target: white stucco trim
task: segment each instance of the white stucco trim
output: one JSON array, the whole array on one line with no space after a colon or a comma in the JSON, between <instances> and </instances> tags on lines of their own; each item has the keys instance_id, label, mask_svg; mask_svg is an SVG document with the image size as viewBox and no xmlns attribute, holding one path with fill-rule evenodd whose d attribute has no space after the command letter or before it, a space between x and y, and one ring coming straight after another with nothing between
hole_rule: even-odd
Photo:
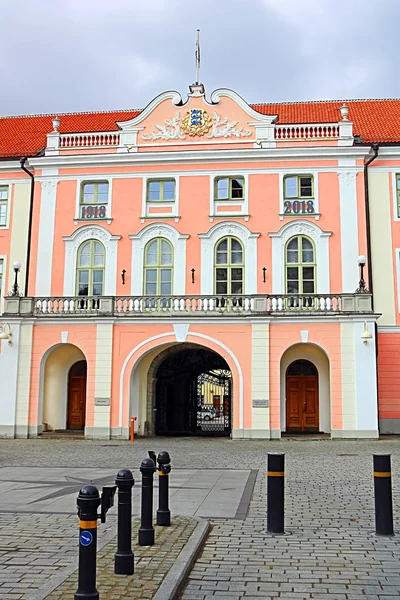
<instances>
[{"instance_id":1,"label":"white stucco trim","mask_svg":"<svg viewBox=\"0 0 400 600\"><path fill-rule=\"evenodd\" d=\"M243 430L244 414L244 386L243 373L239 361L234 353L223 343L207 335L189 331L187 338L188 337L196 337L210 341L220 347L227 352L232 359L238 371L239 379L239 428ZM130 359L140 348L153 341L164 338L171 337L173 341L177 341L174 332L167 332L149 338L143 341L133 348L126 358L121 369L120 380L119 409L119 428L122 428L123 416L124 383L124 378L127 365ZM130 402L127 402L127 409L129 412Z\"/></svg>"},{"instance_id":2,"label":"white stucco trim","mask_svg":"<svg viewBox=\"0 0 400 600\"><path fill-rule=\"evenodd\" d=\"M51 296L52 267L56 206L56 202L58 179L46 179L41 182L41 194L40 213L37 257L36 280L36 285L35 292L36 296Z\"/></svg>"},{"instance_id":3,"label":"white stucco trim","mask_svg":"<svg viewBox=\"0 0 400 600\"><path fill-rule=\"evenodd\" d=\"M118 235L112 235L104 228L98 225L92 223L78 228L71 236L64 236L65 248L64 283L63 292L64 296L75 296L75 291L76 273L77 253L80 246L84 241L95 239L104 245L106 253L105 262L105 272L104 295L112 296L116 294L117 272L117 250L118 240L122 237Z\"/></svg>"},{"instance_id":4,"label":"white stucco trim","mask_svg":"<svg viewBox=\"0 0 400 600\"><path fill-rule=\"evenodd\" d=\"M197 234L201 241L201 289L200 293L204 295L212 295L214 292L214 249L217 242L224 237L229 236L235 237L242 242L244 249L245 279L244 294L253 294L257 293L257 239L261 233L251 233L248 228L239 223L226 221L215 225L205 234Z\"/></svg>"},{"instance_id":5,"label":"white stucco trim","mask_svg":"<svg viewBox=\"0 0 400 600\"><path fill-rule=\"evenodd\" d=\"M360 254L358 244L358 220L356 179L357 173L355 169L338 172L340 197L340 217L341 239L342 279L342 293L353 293L356 289L359 278L358 255Z\"/></svg>"},{"instance_id":6,"label":"white stucco trim","mask_svg":"<svg viewBox=\"0 0 400 600\"><path fill-rule=\"evenodd\" d=\"M374 327L370 324L366 325L373 337L365 345L362 340L361 336L364 329L364 322L354 322L354 331L355 363L356 395L356 401L357 405L356 416L356 430L367 431L375 431L378 438L378 404L377 389L376 366L376 352Z\"/></svg>"},{"instance_id":7,"label":"white stucco trim","mask_svg":"<svg viewBox=\"0 0 400 600\"><path fill-rule=\"evenodd\" d=\"M143 296L143 278L144 250L147 243L151 240L156 238L163 237L170 241L173 247L173 288L172 293L175 295L184 295L186 286L186 241L189 236L188 234L181 234L172 226L166 223L160 224L154 223L146 226L137 234L128 236L132 241L131 289L131 296Z\"/></svg>"},{"instance_id":8,"label":"white stucco trim","mask_svg":"<svg viewBox=\"0 0 400 600\"><path fill-rule=\"evenodd\" d=\"M237 212L239 216L244 215L248 215L249 197L249 173L243 173L240 168L239 170L229 174L226 170L219 173L210 174L210 201L209 216L223 217L225 216L223 212L218 212L216 207L227 205L240 205L240 208ZM227 178L234 178L237 177L242 177L244 180L244 199L228 200L215 200L215 183L216 179Z\"/></svg>"},{"instance_id":9,"label":"white stucco trim","mask_svg":"<svg viewBox=\"0 0 400 600\"><path fill-rule=\"evenodd\" d=\"M325 232L313 222L302 220L296 220L286 224L277 232L272 232L268 234L272 239L272 294L285 294L285 245L290 238L297 235L304 235L310 237L313 241L315 245L317 271L316 284L316 293L325 294L330 293L329 238L333 232Z\"/></svg>"},{"instance_id":10,"label":"white stucco trim","mask_svg":"<svg viewBox=\"0 0 400 600\"><path fill-rule=\"evenodd\" d=\"M142 208L141 217L153 218L168 217L179 217L179 210L180 176L175 174L163 173L165 174L159 175L148 174L142 178ZM175 201L165 201L147 202L147 189L149 181L154 181L157 180L174 180L175 184ZM172 212L156 213L149 212L150 207L159 207L163 208L172 207Z\"/></svg>"}]
</instances>

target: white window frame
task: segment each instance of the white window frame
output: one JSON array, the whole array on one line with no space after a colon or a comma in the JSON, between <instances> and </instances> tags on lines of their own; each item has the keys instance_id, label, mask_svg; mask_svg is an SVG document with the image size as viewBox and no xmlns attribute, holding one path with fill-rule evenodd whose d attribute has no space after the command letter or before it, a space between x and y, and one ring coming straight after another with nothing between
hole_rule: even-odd
<instances>
[{"instance_id":1,"label":"white window frame","mask_svg":"<svg viewBox=\"0 0 400 600\"><path fill-rule=\"evenodd\" d=\"M7 187L8 189L7 210L6 220L6 224L4 225L0 225L0 230L5 230L10 228L10 224L11 204L12 198L14 191L14 184L6 182L2 182L1 178L0 180L0 187Z\"/></svg>"},{"instance_id":2,"label":"white window frame","mask_svg":"<svg viewBox=\"0 0 400 600\"><path fill-rule=\"evenodd\" d=\"M305 220L296 220L285 224L278 232L272 232L268 234L272 239L272 294L285 294L286 287L285 274L285 251L288 240L295 236L302 235L308 237L314 242L315 248L316 278L316 288L315 293L322 294L330 294L330 288L329 238L333 232L325 232L312 222Z\"/></svg>"},{"instance_id":3,"label":"white window frame","mask_svg":"<svg viewBox=\"0 0 400 600\"><path fill-rule=\"evenodd\" d=\"M131 296L143 296L144 262L144 251L148 242L159 237L167 239L171 244L173 248L173 295L177 296L186 294L186 242L189 236L188 234L180 234L175 228L168 224L164 223L156 223L145 226L138 234L128 235L132 242L131 284Z\"/></svg>"},{"instance_id":4,"label":"white window frame","mask_svg":"<svg viewBox=\"0 0 400 600\"><path fill-rule=\"evenodd\" d=\"M76 291L76 276L78 251L82 243L89 240L95 240L103 244L105 251L105 257L104 296L116 296L117 274L117 258L118 242L121 236L117 235L111 235L105 228L95 224L83 225L70 236L63 237L65 245L64 279L63 296L75 297Z\"/></svg>"},{"instance_id":5,"label":"white window frame","mask_svg":"<svg viewBox=\"0 0 400 600\"><path fill-rule=\"evenodd\" d=\"M396 179L396 175L400 175L400 166L399 168L391 173L392 177L392 187L393 209L393 217L394 221L400 221L400 216L398 216L397 203L397 196Z\"/></svg>"},{"instance_id":6,"label":"white window frame","mask_svg":"<svg viewBox=\"0 0 400 600\"><path fill-rule=\"evenodd\" d=\"M295 168L283 171L279 173L279 216L280 220L297 218L296 219L307 217L305 218L312 218L318 221L320 217L319 206L319 190L318 171L302 169L293 169ZM314 198L310 198L304 199L305 201L309 200L313 200L314 206L314 213L304 214L294 214L284 215L284 202L289 199L284 198L284 178L290 176L311 176L313 180Z\"/></svg>"},{"instance_id":7,"label":"white window frame","mask_svg":"<svg viewBox=\"0 0 400 600\"><path fill-rule=\"evenodd\" d=\"M180 176L173 173L166 173L161 176L155 173L143 177L142 182L142 208L141 219L143 223L145 219L172 218L176 220L179 218L179 205L180 183ZM147 202L147 195L148 183L151 181L159 181L163 180L175 181L175 201L157 201ZM158 212L153 214L149 212L149 207L156 207L154 206L164 208L172 208L171 212Z\"/></svg>"},{"instance_id":8,"label":"white window frame","mask_svg":"<svg viewBox=\"0 0 400 600\"><path fill-rule=\"evenodd\" d=\"M235 216L248 216L249 212L248 208L249 204L249 173L241 173L240 170L233 172L223 172L210 176L210 217L214 217L225 218ZM216 182L218 179L231 178L239 178L240 176L244 181L244 198L235 200L214 200L215 191ZM240 210L232 212L217 212L217 208L220 206L225 206L228 204L240 204Z\"/></svg>"},{"instance_id":9,"label":"white window frame","mask_svg":"<svg viewBox=\"0 0 400 600\"><path fill-rule=\"evenodd\" d=\"M261 233L253 233L242 224L234 222L226 221L215 225L205 234L197 234L201 241L201 289L200 293L203 295L214 295L214 266L215 246L223 237L234 237L241 241L244 249L244 295L257 294L257 239Z\"/></svg>"},{"instance_id":10,"label":"white window frame","mask_svg":"<svg viewBox=\"0 0 400 600\"><path fill-rule=\"evenodd\" d=\"M76 202L74 224L85 223L95 224L97 222L110 224L112 220L112 190L113 178L109 176L94 175L96 176L85 176L76 180ZM108 183L109 188L108 193L108 199L106 215L104 219L99 218L91 219L82 219L80 214L81 202L80 202L83 190L83 185L86 183L102 183L100 182Z\"/></svg>"}]
</instances>

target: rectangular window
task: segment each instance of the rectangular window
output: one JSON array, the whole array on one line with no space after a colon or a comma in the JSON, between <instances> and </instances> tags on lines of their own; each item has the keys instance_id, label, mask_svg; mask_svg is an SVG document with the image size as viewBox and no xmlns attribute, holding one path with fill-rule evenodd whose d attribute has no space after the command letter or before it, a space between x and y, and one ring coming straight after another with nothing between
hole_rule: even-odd
<instances>
[{"instance_id":1,"label":"rectangular window","mask_svg":"<svg viewBox=\"0 0 400 600\"><path fill-rule=\"evenodd\" d=\"M400 217L400 174L396 174L396 190L397 208L397 216Z\"/></svg>"},{"instance_id":2,"label":"rectangular window","mask_svg":"<svg viewBox=\"0 0 400 600\"><path fill-rule=\"evenodd\" d=\"M1 298L3 287L3 264L4 262L1 258L0 261L0 296Z\"/></svg>"},{"instance_id":3,"label":"rectangular window","mask_svg":"<svg viewBox=\"0 0 400 600\"><path fill-rule=\"evenodd\" d=\"M313 177L309 175L289 175L284 177L284 199L291 199L314 198L314 192Z\"/></svg>"},{"instance_id":4,"label":"rectangular window","mask_svg":"<svg viewBox=\"0 0 400 600\"><path fill-rule=\"evenodd\" d=\"M7 186L0 186L0 227L5 227L7 224L8 204L9 196L8 198L9 192L9 187Z\"/></svg>"},{"instance_id":5,"label":"rectangular window","mask_svg":"<svg viewBox=\"0 0 400 600\"><path fill-rule=\"evenodd\" d=\"M219 178L215 180L215 189L214 200L225 200L229 201L244 200L244 178L240 177L226 177L224 178Z\"/></svg>"},{"instance_id":6,"label":"rectangular window","mask_svg":"<svg viewBox=\"0 0 400 600\"><path fill-rule=\"evenodd\" d=\"M150 180L147 184L147 200L150 202L175 202L175 180Z\"/></svg>"},{"instance_id":7,"label":"rectangular window","mask_svg":"<svg viewBox=\"0 0 400 600\"><path fill-rule=\"evenodd\" d=\"M107 218L107 211L109 188L108 182L88 182L82 184L80 203L80 218L85 219L96 219Z\"/></svg>"}]
</instances>

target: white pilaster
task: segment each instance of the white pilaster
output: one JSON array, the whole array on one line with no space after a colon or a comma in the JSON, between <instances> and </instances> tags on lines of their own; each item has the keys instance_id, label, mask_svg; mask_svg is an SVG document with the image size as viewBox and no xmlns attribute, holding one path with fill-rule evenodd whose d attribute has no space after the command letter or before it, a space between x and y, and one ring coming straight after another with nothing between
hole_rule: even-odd
<instances>
[{"instance_id":1,"label":"white pilaster","mask_svg":"<svg viewBox=\"0 0 400 600\"><path fill-rule=\"evenodd\" d=\"M358 227L357 204L356 179L357 174L355 170L339 172L340 204L341 249L342 269L342 293L353 293L357 287L359 278L358 267L358 257L359 253L358 242Z\"/></svg>"},{"instance_id":2,"label":"white pilaster","mask_svg":"<svg viewBox=\"0 0 400 600\"><path fill-rule=\"evenodd\" d=\"M58 179L49 179L41 182L41 198L39 228L38 241L38 249L36 273L36 296L51 296L52 267L53 247L55 222L56 198Z\"/></svg>"},{"instance_id":3,"label":"white pilaster","mask_svg":"<svg viewBox=\"0 0 400 600\"><path fill-rule=\"evenodd\" d=\"M252 424L251 437L258 438L270 438L270 417L269 394L269 324L252 324Z\"/></svg>"},{"instance_id":4,"label":"white pilaster","mask_svg":"<svg viewBox=\"0 0 400 600\"><path fill-rule=\"evenodd\" d=\"M342 375L342 429L346 431L352 431L356 429L357 410L356 389L356 368L354 338L354 324L351 322L343 322L340 324L341 336L341 353Z\"/></svg>"},{"instance_id":5,"label":"white pilaster","mask_svg":"<svg viewBox=\"0 0 400 600\"><path fill-rule=\"evenodd\" d=\"M12 344L9 344L7 340L1 340L0 367L1 394L0 399L0 437L15 437L15 426L16 410L17 392L18 370L20 324L14 323L11 325L12 339Z\"/></svg>"},{"instance_id":6,"label":"white pilaster","mask_svg":"<svg viewBox=\"0 0 400 600\"><path fill-rule=\"evenodd\" d=\"M112 353L113 331L113 323L102 323L97 325L96 350L95 385L94 427L92 433L87 432L89 437L110 439L110 434L111 395L112 371ZM96 398L98 403L96 406Z\"/></svg>"},{"instance_id":7,"label":"white pilaster","mask_svg":"<svg viewBox=\"0 0 400 600\"><path fill-rule=\"evenodd\" d=\"M18 365L17 386L16 409L15 418L16 422L15 433L15 437L28 437L29 433L29 414L30 392L32 352L33 328L33 324L28 322L23 322L20 330L19 347L19 358Z\"/></svg>"},{"instance_id":8,"label":"white pilaster","mask_svg":"<svg viewBox=\"0 0 400 600\"><path fill-rule=\"evenodd\" d=\"M357 418L356 419L356 429L357 437L379 437L378 428L377 380L376 379L376 356L374 322L367 323L368 330L374 337L365 344L360 337L364 329L364 322L354 322L354 338L356 369Z\"/></svg>"}]
</instances>

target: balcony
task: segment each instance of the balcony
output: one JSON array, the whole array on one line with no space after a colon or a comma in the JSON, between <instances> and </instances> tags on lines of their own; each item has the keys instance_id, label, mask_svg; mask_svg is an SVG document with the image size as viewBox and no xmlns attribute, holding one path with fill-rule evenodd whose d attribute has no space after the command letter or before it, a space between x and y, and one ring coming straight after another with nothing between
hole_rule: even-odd
<instances>
[{"instance_id":1,"label":"balcony","mask_svg":"<svg viewBox=\"0 0 400 600\"><path fill-rule=\"evenodd\" d=\"M147 319L152 316L159 317L186 317L191 316L226 317L238 315L242 316L303 317L372 313L372 296L368 294L333 294L281 295L249 295L227 296L218 295L180 296L119 296L113 297L97 296L20 298L16 297L6 297L4 315L35 318L99 317L103 316L124 317L131 317Z\"/></svg>"}]
</instances>

